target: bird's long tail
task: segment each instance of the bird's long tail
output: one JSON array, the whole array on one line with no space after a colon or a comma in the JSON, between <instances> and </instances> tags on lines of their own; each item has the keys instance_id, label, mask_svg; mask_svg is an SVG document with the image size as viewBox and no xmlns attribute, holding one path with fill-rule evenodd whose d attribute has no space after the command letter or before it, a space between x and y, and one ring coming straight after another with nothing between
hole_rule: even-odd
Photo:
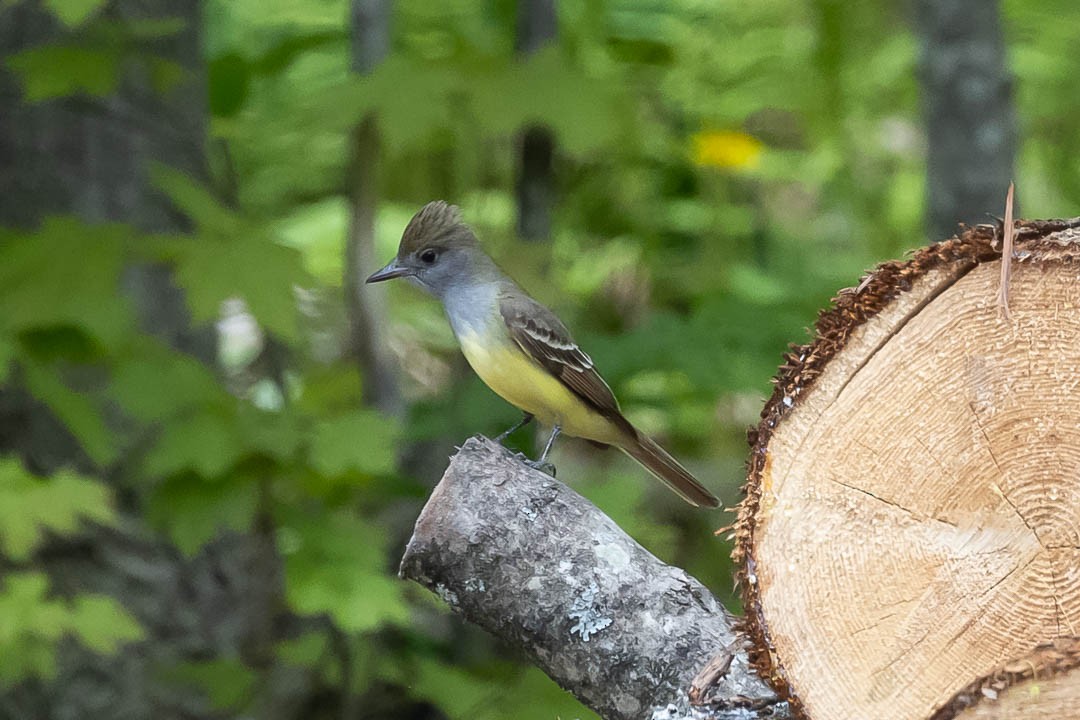
<instances>
[{"instance_id":1,"label":"bird's long tail","mask_svg":"<svg viewBox=\"0 0 1080 720\"><path fill-rule=\"evenodd\" d=\"M653 440L635 429L630 437L620 446L621 450L633 458L685 500L694 506L719 507L719 500L713 495L687 470L673 457Z\"/></svg>"}]
</instances>

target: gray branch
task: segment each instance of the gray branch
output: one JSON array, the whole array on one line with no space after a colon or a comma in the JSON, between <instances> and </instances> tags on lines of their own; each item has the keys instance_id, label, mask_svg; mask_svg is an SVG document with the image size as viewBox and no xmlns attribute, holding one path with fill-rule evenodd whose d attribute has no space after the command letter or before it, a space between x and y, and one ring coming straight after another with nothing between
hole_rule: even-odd
<instances>
[{"instance_id":1,"label":"gray branch","mask_svg":"<svg viewBox=\"0 0 1080 720\"><path fill-rule=\"evenodd\" d=\"M518 649L556 681L608 720L787 717L787 708L748 666L742 636L733 630L734 620L702 584L682 570L660 562L587 500L554 478L525 466L507 450L486 438L471 438L457 454L420 515L402 561L401 575L434 591L458 613ZM698 705L691 708L689 696L693 684Z\"/></svg>"}]
</instances>

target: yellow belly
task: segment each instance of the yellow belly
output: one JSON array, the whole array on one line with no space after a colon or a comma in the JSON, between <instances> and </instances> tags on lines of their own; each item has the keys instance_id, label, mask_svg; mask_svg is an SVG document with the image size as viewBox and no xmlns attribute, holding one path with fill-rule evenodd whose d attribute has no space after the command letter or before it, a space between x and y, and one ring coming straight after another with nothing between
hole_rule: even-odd
<instances>
[{"instance_id":1,"label":"yellow belly","mask_svg":"<svg viewBox=\"0 0 1080 720\"><path fill-rule=\"evenodd\" d=\"M548 425L559 425L566 434L616 445L621 435L611 422L595 411L540 365L531 359L508 338L498 338L493 342L481 342L478 334L470 333L459 337L463 353L473 369L488 386L504 399Z\"/></svg>"}]
</instances>

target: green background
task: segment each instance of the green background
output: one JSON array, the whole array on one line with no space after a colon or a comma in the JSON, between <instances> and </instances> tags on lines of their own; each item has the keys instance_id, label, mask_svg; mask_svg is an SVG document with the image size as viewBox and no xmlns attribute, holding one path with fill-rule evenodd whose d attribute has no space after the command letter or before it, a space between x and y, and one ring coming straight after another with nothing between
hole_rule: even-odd
<instances>
[{"instance_id":1,"label":"green background","mask_svg":"<svg viewBox=\"0 0 1080 720\"><path fill-rule=\"evenodd\" d=\"M63 467L30 470L14 450L0 458L0 693L63 680L61 646L73 642L102 655L129 653L160 640L123 594L66 589L44 559L51 547L101 526L143 525L184 557L195 558L225 532L262 533L280 562L279 616L305 620L268 632L259 661L236 649L156 658L155 681L204 699L207 714L259 716L280 667L299 669L314 700L298 717L483 718L553 719L594 717L534 668L451 615L436 598L396 578L396 563L415 517L457 443L474 433L496 434L518 417L466 370L438 304L402 283L388 286L385 331L407 410L390 417L364 402L361 369L348 357L341 283L349 210L344 186L352 127L368 112L376 115L381 140L375 244L379 259L389 259L411 214L434 197L454 201L502 266L565 320L611 385L631 420L661 440L732 507L743 479L747 427L754 424L784 350L807 339L817 311L866 269L935 238L924 237L925 153L917 69L919 46L906 5L874 0L837 7L834 2L569 0L559 3L558 41L525 59L514 52L515 2L407 0L394 3L390 55L367 77L350 73L348 7L344 0L206 0L201 17L209 109L206 180L161 164L150 168L150 182L191 221L189 232L151 234L127 223L89 223L72 208L29 228L0 228L0 381L31 396L70 434L81 452ZM1080 205L1078 3L1007 0L1001 6L1020 139L1015 173L1025 216L1073 216ZM660 558L686 568L735 608L728 543L713 533L732 516L688 509L626 459L568 440L555 449L560 474ZM191 72L136 41L176 34L186 22L111 20L99 0L52 0L44 4L65 28L61 38L3 58L28 103L110 95L132 54L144 62L157 92L167 93ZM221 322L224 301L244 300L232 331L219 323L218 362L208 365L139 328L136 298L122 291L125 269L142 262L169 266L196 327ZM550 127L556 142L552 238L531 244L515 236L517 133L531 123ZM271 337L289 359L269 370L263 362ZM513 442L531 453L536 440L522 432Z\"/></svg>"}]
</instances>

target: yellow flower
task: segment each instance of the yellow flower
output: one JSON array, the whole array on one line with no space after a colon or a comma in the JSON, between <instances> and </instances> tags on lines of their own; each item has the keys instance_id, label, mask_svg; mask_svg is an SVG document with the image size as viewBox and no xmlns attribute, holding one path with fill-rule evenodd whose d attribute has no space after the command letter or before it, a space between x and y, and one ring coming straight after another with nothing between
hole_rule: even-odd
<instances>
[{"instance_id":1,"label":"yellow flower","mask_svg":"<svg viewBox=\"0 0 1080 720\"><path fill-rule=\"evenodd\" d=\"M700 166L727 168L757 168L764 147L762 142L753 136L740 131L702 131L693 135L693 162Z\"/></svg>"}]
</instances>

